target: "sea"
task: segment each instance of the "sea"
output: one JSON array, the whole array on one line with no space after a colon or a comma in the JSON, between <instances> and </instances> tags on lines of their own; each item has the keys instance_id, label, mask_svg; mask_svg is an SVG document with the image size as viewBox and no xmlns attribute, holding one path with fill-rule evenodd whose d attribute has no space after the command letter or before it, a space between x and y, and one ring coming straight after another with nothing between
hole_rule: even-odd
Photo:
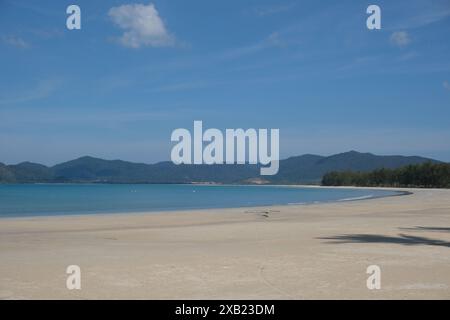
<instances>
[{"instance_id":1,"label":"sea","mask_svg":"<svg viewBox=\"0 0 450 320\"><path fill-rule=\"evenodd\" d=\"M286 186L226 185L161 184L2 184L0 188L0 218L9 217L19 217L121 213L155 212L181 210L224 208L283 205L306 204L345 201L353 201L400 194L395 191L385 190L342 188L329 188Z\"/></svg>"}]
</instances>

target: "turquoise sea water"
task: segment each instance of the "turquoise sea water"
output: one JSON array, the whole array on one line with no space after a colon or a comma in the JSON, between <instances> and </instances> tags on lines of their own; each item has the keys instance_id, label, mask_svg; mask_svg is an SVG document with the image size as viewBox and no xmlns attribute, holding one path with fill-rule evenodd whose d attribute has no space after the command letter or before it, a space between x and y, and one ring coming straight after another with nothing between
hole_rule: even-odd
<instances>
[{"instance_id":1,"label":"turquoise sea water","mask_svg":"<svg viewBox=\"0 0 450 320\"><path fill-rule=\"evenodd\" d=\"M276 186L234 186L186 185L130 185L122 184L118 185L104 184L26 184L24 185L0 185L0 217L8 217L104 213L162 211L174 210L260 206L339 201L352 200L392 195L396 193L392 191L375 190L318 188L307 188Z\"/></svg>"}]
</instances>

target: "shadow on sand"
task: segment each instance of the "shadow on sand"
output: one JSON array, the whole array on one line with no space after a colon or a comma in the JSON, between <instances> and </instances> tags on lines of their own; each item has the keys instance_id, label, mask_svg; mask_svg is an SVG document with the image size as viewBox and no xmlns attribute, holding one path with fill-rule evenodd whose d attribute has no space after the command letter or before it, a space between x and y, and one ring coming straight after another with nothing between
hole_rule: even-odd
<instances>
[{"instance_id":1,"label":"shadow on sand","mask_svg":"<svg viewBox=\"0 0 450 320\"><path fill-rule=\"evenodd\" d=\"M450 247L450 242L445 241L437 239L433 239L424 237L413 236L404 234L400 234L397 236L389 236L369 234L346 234L329 237L322 237L317 239L328 240L333 240L326 243L342 244L349 243L386 243L408 245L424 245L437 246Z\"/></svg>"},{"instance_id":2,"label":"shadow on sand","mask_svg":"<svg viewBox=\"0 0 450 320\"><path fill-rule=\"evenodd\" d=\"M398 228L402 230L415 231L425 231L444 232L450 232L450 227L430 227L418 226L414 226L416 227L406 228Z\"/></svg>"}]
</instances>

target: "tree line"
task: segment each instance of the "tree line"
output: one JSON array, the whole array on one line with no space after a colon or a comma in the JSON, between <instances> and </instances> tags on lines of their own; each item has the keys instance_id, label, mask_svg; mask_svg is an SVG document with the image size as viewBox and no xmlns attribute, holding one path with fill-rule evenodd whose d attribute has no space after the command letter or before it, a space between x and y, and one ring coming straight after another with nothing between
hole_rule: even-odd
<instances>
[{"instance_id":1,"label":"tree line","mask_svg":"<svg viewBox=\"0 0 450 320\"><path fill-rule=\"evenodd\" d=\"M325 174L322 179L322 185L327 186L353 186L386 187L416 187L439 188L450 188L450 163L440 163L424 162L426 163L410 165L394 169L389 169L383 168L368 172L342 171L335 171Z\"/></svg>"}]
</instances>

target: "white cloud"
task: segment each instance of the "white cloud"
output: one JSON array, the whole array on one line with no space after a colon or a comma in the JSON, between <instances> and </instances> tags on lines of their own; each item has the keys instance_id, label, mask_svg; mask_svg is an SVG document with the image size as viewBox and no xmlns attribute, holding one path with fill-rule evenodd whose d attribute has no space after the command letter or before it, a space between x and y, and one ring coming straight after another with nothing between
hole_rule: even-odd
<instances>
[{"instance_id":1,"label":"white cloud","mask_svg":"<svg viewBox=\"0 0 450 320\"><path fill-rule=\"evenodd\" d=\"M154 5L151 3L147 5L141 4L131 4L114 7L109 10L108 14L114 23L124 30L124 32L118 40L120 44L127 47L136 48L143 46L150 46L157 47L170 46L174 45L174 38L167 30Z\"/></svg>"},{"instance_id":2,"label":"white cloud","mask_svg":"<svg viewBox=\"0 0 450 320\"><path fill-rule=\"evenodd\" d=\"M390 39L391 43L394 45L401 47L408 45L411 41L411 40L408 33L405 31L398 31L392 33Z\"/></svg>"},{"instance_id":3,"label":"white cloud","mask_svg":"<svg viewBox=\"0 0 450 320\"><path fill-rule=\"evenodd\" d=\"M444 81L443 83L443 87L447 90L450 90L450 83L448 81Z\"/></svg>"},{"instance_id":4,"label":"white cloud","mask_svg":"<svg viewBox=\"0 0 450 320\"><path fill-rule=\"evenodd\" d=\"M13 36L2 36L1 39L2 42L8 45L15 47L24 49L29 47L30 46L26 41L19 37Z\"/></svg>"}]
</instances>

